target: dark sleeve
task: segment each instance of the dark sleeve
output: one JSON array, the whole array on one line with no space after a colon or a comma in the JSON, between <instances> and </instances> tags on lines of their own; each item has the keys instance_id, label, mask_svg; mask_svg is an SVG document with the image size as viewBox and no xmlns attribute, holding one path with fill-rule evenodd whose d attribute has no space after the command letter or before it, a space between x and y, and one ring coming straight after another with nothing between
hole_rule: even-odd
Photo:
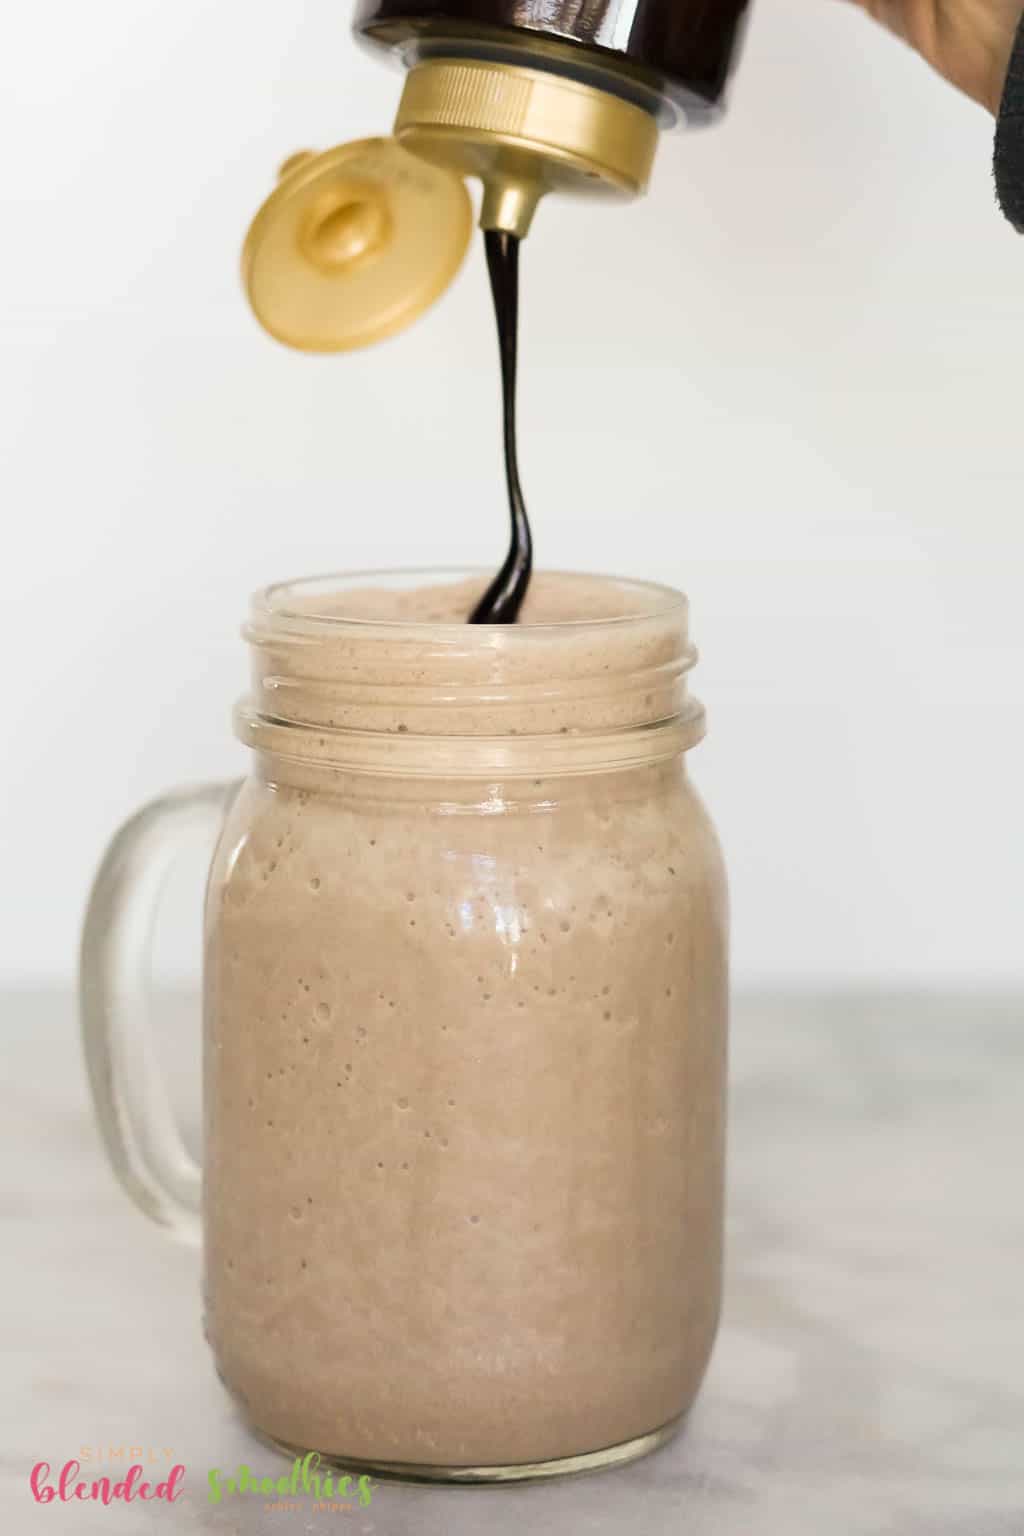
<instances>
[{"instance_id":1,"label":"dark sleeve","mask_svg":"<svg viewBox=\"0 0 1024 1536\"><path fill-rule=\"evenodd\" d=\"M1019 232L1024 233L1024 17L1022 17L1011 58L997 122L994 157L994 173L998 200L1005 215Z\"/></svg>"}]
</instances>

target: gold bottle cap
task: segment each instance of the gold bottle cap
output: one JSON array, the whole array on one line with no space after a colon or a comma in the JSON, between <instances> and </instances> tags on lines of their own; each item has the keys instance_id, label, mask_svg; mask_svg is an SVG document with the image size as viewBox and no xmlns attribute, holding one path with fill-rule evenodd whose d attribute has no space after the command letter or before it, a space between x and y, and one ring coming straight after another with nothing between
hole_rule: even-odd
<instances>
[{"instance_id":1,"label":"gold bottle cap","mask_svg":"<svg viewBox=\"0 0 1024 1536\"><path fill-rule=\"evenodd\" d=\"M425 161L388 138L371 138L338 146L323 153L299 152L282 165L277 185L252 221L243 249L242 276L249 302L261 325L280 342L305 351L334 352L357 348L387 337L410 324L441 295L456 274L471 238L473 219L470 198L459 174Z\"/></svg>"},{"instance_id":2,"label":"gold bottle cap","mask_svg":"<svg viewBox=\"0 0 1024 1536\"><path fill-rule=\"evenodd\" d=\"M395 124L396 138L423 159L460 174L479 176L484 186L480 223L486 229L504 229L522 238L528 233L539 198L553 190L631 198L644 193L659 137L655 114L612 92L556 72L515 63L438 57L419 61L408 73Z\"/></svg>"}]
</instances>

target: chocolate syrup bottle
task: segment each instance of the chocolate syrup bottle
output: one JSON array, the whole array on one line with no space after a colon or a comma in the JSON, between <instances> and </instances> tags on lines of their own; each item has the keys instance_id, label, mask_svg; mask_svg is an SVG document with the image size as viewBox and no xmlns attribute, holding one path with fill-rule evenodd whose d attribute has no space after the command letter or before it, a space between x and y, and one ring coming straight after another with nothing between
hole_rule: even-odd
<instances>
[{"instance_id":1,"label":"chocolate syrup bottle","mask_svg":"<svg viewBox=\"0 0 1024 1536\"><path fill-rule=\"evenodd\" d=\"M660 127L705 121L718 113L741 33L746 0L359 0L354 25L357 38L397 54L409 71L395 126L397 139L422 157L484 181L481 226L524 236L540 195L552 190L636 196L645 187Z\"/></svg>"},{"instance_id":2,"label":"chocolate syrup bottle","mask_svg":"<svg viewBox=\"0 0 1024 1536\"><path fill-rule=\"evenodd\" d=\"M747 0L357 0L354 35L379 52L391 51L407 70L391 138L377 137L288 157L277 186L252 222L242 262L249 300L264 327L286 344L312 351L336 351L366 345L411 323L451 282L469 242L473 217L464 179L478 178L484 187L478 221L482 229L524 238L540 198L552 191L622 200L645 191L661 128L703 122L718 115L740 38Z\"/></svg>"},{"instance_id":3,"label":"chocolate syrup bottle","mask_svg":"<svg viewBox=\"0 0 1024 1536\"><path fill-rule=\"evenodd\" d=\"M624 90L630 79L652 88L693 118L706 117L718 109L737 46L746 0L575 0L359 0L355 18L355 33L371 42L400 51L405 61L450 49L457 41L461 53L483 57L487 48L513 47L527 64L531 51L537 60L562 58L567 70L611 72L620 75Z\"/></svg>"}]
</instances>

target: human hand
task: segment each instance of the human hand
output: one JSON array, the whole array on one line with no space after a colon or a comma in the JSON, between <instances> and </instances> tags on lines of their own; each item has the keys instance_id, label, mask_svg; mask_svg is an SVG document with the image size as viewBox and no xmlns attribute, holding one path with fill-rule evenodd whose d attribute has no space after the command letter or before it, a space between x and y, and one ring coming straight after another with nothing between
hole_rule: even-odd
<instances>
[{"instance_id":1,"label":"human hand","mask_svg":"<svg viewBox=\"0 0 1024 1536\"><path fill-rule=\"evenodd\" d=\"M998 112L1015 35L1022 13L1022 0L857 0L863 9L915 49L942 76L994 114Z\"/></svg>"}]
</instances>

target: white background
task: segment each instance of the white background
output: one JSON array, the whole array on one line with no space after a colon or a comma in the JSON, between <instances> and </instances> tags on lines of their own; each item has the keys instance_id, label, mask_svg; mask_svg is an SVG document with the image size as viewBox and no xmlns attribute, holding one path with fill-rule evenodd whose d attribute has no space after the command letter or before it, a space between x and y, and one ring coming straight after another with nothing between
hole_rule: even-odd
<instances>
[{"instance_id":1,"label":"white background","mask_svg":"<svg viewBox=\"0 0 1024 1536\"><path fill-rule=\"evenodd\" d=\"M758 0L727 121L713 130L664 140L649 200L631 209L544 206L523 259L522 458L541 562L664 578L691 593L711 735L692 764L721 829L732 873L736 975L741 982L1000 985L1024 978L1022 640L1024 564L1024 246L994 209L989 169L992 123L859 14L830 0ZM0 244L0 408L4 509L1 979L69 977L87 885L108 831L141 800L176 782L243 771L228 712L246 677L238 629L250 589L270 579L362 565L497 562L504 541L496 360L481 253L475 249L451 295L404 337L349 358L313 359L281 350L257 329L238 290L237 254L245 227L287 152L388 130L400 81L350 43L345 0L104 0L19 7L5 22L0 84L5 236ZM184 923L175 962L187 969L196 935Z\"/></svg>"}]
</instances>

